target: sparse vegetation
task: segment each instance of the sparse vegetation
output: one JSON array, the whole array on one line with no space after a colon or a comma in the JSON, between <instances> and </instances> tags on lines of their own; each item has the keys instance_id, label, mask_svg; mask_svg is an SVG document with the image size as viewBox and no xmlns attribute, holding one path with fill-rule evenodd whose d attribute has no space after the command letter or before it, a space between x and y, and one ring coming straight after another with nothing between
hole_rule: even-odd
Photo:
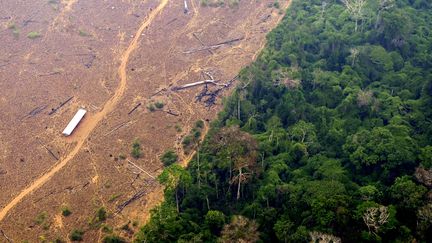
<instances>
[{"instance_id":1,"label":"sparse vegetation","mask_svg":"<svg viewBox=\"0 0 432 243\"><path fill-rule=\"evenodd\" d=\"M110 202L113 202L121 196L123 194L115 194L113 195L112 195L108 201L108 202L112 203Z\"/></svg>"},{"instance_id":2,"label":"sparse vegetation","mask_svg":"<svg viewBox=\"0 0 432 243\"><path fill-rule=\"evenodd\" d=\"M111 236L107 236L103 239L103 243L125 243L126 241L122 238L118 236L114 235L109 235Z\"/></svg>"},{"instance_id":3,"label":"sparse vegetation","mask_svg":"<svg viewBox=\"0 0 432 243\"><path fill-rule=\"evenodd\" d=\"M239 5L240 0L200 0L200 2L201 6L216 7L225 7L223 6L235 7Z\"/></svg>"},{"instance_id":4,"label":"sparse vegetation","mask_svg":"<svg viewBox=\"0 0 432 243\"><path fill-rule=\"evenodd\" d=\"M178 156L173 150L168 150L161 156L161 160L164 165L165 166L169 166L174 163L177 162Z\"/></svg>"},{"instance_id":5,"label":"sparse vegetation","mask_svg":"<svg viewBox=\"0 0 432 243\"><path fill-rule=\"evenodd\" d=\"M91 36L89 33L81 29L79 31L79 35L83 37L87 37Z\"/></svg>"},{"instance_id":6,"label":"sparse vegetation","mask_svg":"<svg viewBox=\"0 0 432 243\"><path fill-rule=\"evenodd\" d=\"M126 159L126 155L122 153L120 154L119 154L118 158L121 160L125 160Z\"/></svg>"},{"instance_id":7,"label":"sparse vegetation","mask_svg":"<svg viewBox=\"0 0 432 243\"><path fill-rule=\"evenodd\" d=\"M150 104L146 107L148 108L150 112L154 112L156 109L154 105L155 104Z\"/></svg>"},{"instance_id":8,"label":"sparse vegetation","mask_svg":"<svg viewBox=\"0 0 432 243\"><path fill-rule=\"evenodd\" d=\"M71 215L72 212L70 210L67 206L63 206L61 209L61 211L62 215L66 217L70 215Z\"/></svg>"},{"instance_id":9,"label":"sparse vegetation","mask_svg":"<svg viewBox=\"0 0 432 243\"><path fill-rule=\"evenodd\" d=\"M27 35L28 38L31 39L35 39L41 37L41 34L40 33L36 31L31 31L33 32L29 32Z\"/></svg>"},{"instance_id":10,"label":"sparse vegetation","mask_svg":"<svg viewBox=\"0 0 432 243\"><path fill-rule=\"evenodd\" d=\"M190 149L192 149L192 147L196 145L200 138L202 133L202 129L204 128L204 122L201 120L197 120L199 121L195 122L195 126L194 126L189 134L190 135L188 135L184 137L182 142L183 148L185 152L189 152Z\"/></svg>"},{"instance_id":11,"label":"sparse vegetation","mask_svg":"<svg viewBox=\"0 0 432 243\"><path fill-rule=\"evenodd\" d=\"M159 101L158 100L155 104L155 107L158 109L162 109L164 107L164 103Z\"/></svg>"},{"instance_id":12,"label":"sparse vegetation","mask_svg":"<svg viewBox=\"0 0 432 243\"><path fill-rule=\"evenodd\" d=\"M103 227L101 228L102 232L109 234L113 232L113 228L110 226L105 224L101 226Z\"/></svg>"},{"instance_id":13,"label":"sparse vegetation","mask_svg":"<svg viewBox=\"0 0 432 243\"><path fill-rule=\"evenodd\" d=\"M12 31L13 34L15 38L18 38L20 33L20 31L15 23L15 22L12 21L8 23L7 28Z\"/></svg>"},{"instance_id":14,"label":"sparse vegetation","mask_svg":"<svg viewBox=\"0 0 432 243\"><path fill-rule=\"evenodd\" d=\"M82 241L83 239L84 231L80 229L75 229L70 233L69 238L72 241Z\"/></svg>"},{"instance_id":15,"label":"sparse vegetation","mask_svg":"<svg viewBox=\"0 0 432 243\"><path fill-rule=\"evenodd\" d=\"M43 230L48 230L50 228L51 224L52 223L48 221L48 213L45 211L38 214L35 219L35 224L41 226Z\"/></svg>"},{"instance_id":16,"label":"sparse vegetation","mask_svg":"<svg viewBox=\"0 0 432 243\"><path fill-rule=\"evenodd\" d=\"M133 158L137 159L141 157L142 153L140 143L138 139L137 139L133 142L132 147L132 149L131 154Z\"/></svg>"},{"instance_id":17,"label":"sparse vegetation","mask_svg":"<svg viewBox=\"0 0 432 243\"><path fill-rule=\"evenodd\" d=\"M107 216L107 213L105 208L104 207L100 207L96 212L96 219L98 222L102 222L106 220Z\"/></svg>"}]
</instances>

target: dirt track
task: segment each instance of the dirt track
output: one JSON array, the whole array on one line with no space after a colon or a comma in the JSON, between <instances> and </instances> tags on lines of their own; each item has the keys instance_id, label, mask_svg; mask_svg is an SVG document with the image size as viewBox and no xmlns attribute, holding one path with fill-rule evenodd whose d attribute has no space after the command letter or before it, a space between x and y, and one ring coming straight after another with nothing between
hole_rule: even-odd
<instances>
[{"instance_id":1,"label":"dirt track","mask_svg":"<svg viewBox=\"0 0 432 243\"><path fill-rule=\"evenodd\" d=\"M121 58L121 64L118 71L120 78L119 86L112 97L107 102L103 107L103 109L99 112L87 119L85 126L80 126L80 133L76 140L77 144L73 150L63 158L51 169L29 185L28 187L23 190L4 207L0 212L0 220L1 222L8 212L25 197L44 184L54 175L64 167L78 153L88 137L100 122L113 110L114 110L117 104L121 99L127 87L127 77L126 70L130 55L137 47L139 38L143 32L152 22L156 15L157 15L161 12L168 2L168 0L161 0L160 5L153 11L150 14L141 25L137 31L131 43ZM74 3L71 0L65 8L70 10L70 6Z\"/></svg>"},{"instance_id":2,"label":"dirt track","mask_svg":"<svg viewBox=\"0 0 432 243\"><path fill-rule=\"evenodd\" d=\"M129 239L132 233L119 230L127 222L136 221L138 226L130 226L133 232L148 216L149 210L161 200L161 187L120 159L121 155L129 156L131 142L136 138L142 143L143 157L133 162L155 176L162 171L159 156L168 148L176 148L184 162L191 159L194 153L183 155L180 142L198 119L213 119L221 106L208 109L193 100L202 87L177 92L171 91L171 87L199 80L203 71L209 71L219 79L228 81L255 57L264 43L265 34L281 19L280 10L268 7L271 1L242 1L238 7L213 8L199 6L199 1L190 1L190 14L183 14L183 1L115 1L108 3L75 0L62 2L52 11L44 0L38 0L33 3L9 1L0 3L0 39L4 40L0 56L0 187L0 229L15 240L37 241L42 236L47 239L65 238L73 228L84 228L86 242L94 242L105 234L88 226L89 219L100 206L107 208L110 216L105 224L113 226L116 232ZM59 133L79 106L85 106L90 112L70 138L65 139ZM202 47L193 35L198 35L205 44L213 44L244 35L244 40L209 52L202 52L186 55L185 50ZM115 214L117 206L144 188L147 195L128 206L119 214ZM48 115L49 110L72 95L73 100L53 115ZM150 113L146 107L156 101L162 101L165 105L163 109ZM22 34L15 38L8 25L13 19ZM41 32L42 38L32 40L26 37L26 33L35 30ZM73 213L67 218L60 215L62 204L70 207ZM35 224L35 219L43 212L47 213L46 225ZM46 110L31 116L25 115L39 106ZM48 153L47 148L62 159L57 161ZM138 103L142 104L135 112L128 114ZM168 115L167 111L172 111L179 116ZM9 12L14 14L7 19L1 20L3 16L9 17ZM283 2L282 7L287 7L289 2Z\"/></svg>"}]
</instances>

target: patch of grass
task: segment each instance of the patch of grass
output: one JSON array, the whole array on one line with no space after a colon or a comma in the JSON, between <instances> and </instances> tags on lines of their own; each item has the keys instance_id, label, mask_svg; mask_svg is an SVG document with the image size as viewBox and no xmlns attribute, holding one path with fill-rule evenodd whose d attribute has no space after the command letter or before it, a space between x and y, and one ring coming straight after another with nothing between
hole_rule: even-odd
<instances>
[{"instance_id":1,"label":"patch of grass","mask_svg":"<svg viewBox=\"0 0 432 243\"><path fill-rule=\"evenodd\" d=\"M154 112L156 109L154 105L153 104L149 104L147 108L148 108L150 112Z\"/></svg>"},{"instance_id":2,"label":"patch of grass","mask_svg":"<svg viewBox=\"0 0 432 243\"><path fill-rule=\"evenodd\" d=\"M63 206L61 209L61 211L62 215L66 217L70 215L71 215L72 212L71 211L67 206Z\"/></svg>"},{"instance_id":3,"label":"patch of grass","mask_svg":"<svg viewBox=\"0 0 432 243\"><path fill-rule=\"evenodd\" d=\"M36 217L34 221L36 223L34 224L41 225L44 223L45 223L45 222L48 217L48 213L45 211L40 213L36 216Z\"/></svg>"},{"instance_id":4,"label":"patch of grass","mask_svg":"<svg viewBox=\"0 0 432 243\"><path fill-rule=\"evenodd\" d=\"M36 39L42 36L41 35L40 33L36 31L31 31L33 32L29 32L27 35L28 38L31 39Z\"/></svg>"},{"instance_id":5,"label":"patch of grass","mask_svg":"<svg viewBox=\"0 0 432 243\"><path fill-rule=\"evenodd\" d=\"M83 239L84 231L80 229L75 229L70 233L69 238L72 241L82 241Z\"/></svg>"},{"instance_id":6,"label":"patch of grass","mask_svg":"<svg viewBox=\"0 0 432 243\"><path fill-rule=\"evenodd\" d=\"M107 212L105 208L103 207L101 207L97 209L94 216L93 217L89 219L88 223L91 228L97 228L101 227L103 222L106 221L107 217Z\"/></svg>"},{"instance_id":7,"label":"patch of grass","mask_svg":"<svg viewBox=\"0 0 432 243\"><path fill-rule=\"evenodd\" d=\"M142 153L140 143L138 139L135 139L135 140L132 145L132 149L131 154L133 158L137 159L141 157Z\"/></svg>"},{"instance_id":8,"label":"patch of grass","mask_svg":"<svg viewBox=\"0 0 432 243\"><path fill-rule=\"evenodd\" d=\"M202 120L198 120L197 122L196 120L195 127L198 128L202 129L204 126L204 121Z\"/></svg>"},{"instance_id":9,"label":"patch of grass","mask_svg":"<svg viewBox=\"0 0 432 243\"><path fill-rule=\"evenodd\" d=\"M121 153L122 154L118 154L120 155L118 156L120 160L125 160L127 158L125 154Z\"/></svg>"},{"instance_id":10,"label":"patch of grass","mask_svg":"<svg viewBox=\"0 0 432 243\"><path fill-rule=\"evenodd\" d=\"M104 207L100 207L96 212L96 219L100 222L102 222L106 220L107 216L107 212L105 208Z\"/></svg>"},{"instance_id":11,"label":"patch of grass","mask_svg":"<svg viewBox=\"0 0 432 243\"><path fill-rule=\"evenodd\" d=\"M125 243L126 241L120 237L115 235L110 235L108 236L107 236L103 239L103 243Z\"/></svg>"},{"instance_id":12,"label":"patch of grass","mask_svg":"<svg viewBox=\"0 0 432 243\"><path fill-rule=\"evenodd\" d=\"M11 30L15 38L18 38L20 33L20 31L15 23L16 22L9 22L7 26L8 29Z\"/></svg>"},{"instance_id":13,"label":"patch of grass","mask_svg":"<svg viewBox=\"0 0 432 243\"><path fill-rule=\"evenodd\" d=\"M110 226L105 224L101 226L103 227L101 228L102 232L107 233L111 233L113 232L113 228Z\"/></svg>"},{"instance_id":14,"label":"patch of grass","mask_svg":"<svg viewBox=\"0 0 432 243\"><path fill-rule=\"evenodd\" d=\"M15 23L16 22L9 22L7 26L8 29L13 30L17 29L17 27Z\"/></svg>"},{"instance_id":15,"label":"patch of grass","mask_svg":"<svg viewBox=\"0 0 432 243\"><path fill-rule=\"evenodd\" d=\"M195 122L195 126L194 126L189 134L183 138L182 144L184 149L186 153L187 152L195 145L198 143L200 138L202 134L202 130L204 127L204 121L200 120L199 120Z\"/></svg>"},{"instance_id":16,"label":"patch of grass","mask_svg":"<svg viewBox=\"0 0 432 243\"><path fill-rule=\"evenodd\" d=\"M79 35L83 37L87 37L91 36L89 33L81 29L79 31Z\"/></svg>"},{"instance_id":17,"label":"patch of grass","mask_svg":"<svg viewBox=\"0 0 432 243\"><path fill-rule=\"evenodd\" d=\"M161 156L161 160L164 165L164 166L168 166L178 161L178 155L172 150L168 150Z\"/></svg>"},{"instance_id":18,"label":"patch of grass","mask_svg":"<svg viewBox=\"0 0 432 243\"><path fill-rule=\"evenodd\" d=\"M108 201L108 202L112 203L110 202L113 202L121 196L123 194L113 194Z\"/></svg>"},{"instance_id":19,"label":"patch of grass","mask_svg":"<svg viewBox=\"0 0 432 243\"><path fill-rule=\"evenodd\" d=\"M158 109L162 109L164 107L164 103L159 101L158 100L155 104L155 107Z\"/></svg>"},{"instance_id":20,"label":"patch of grass","mask_svg":"<svg viewBox=\"0 0 432 243\"><path fill-rule=\"evenodd\" d=\"M177 132L182 132L182 129L180 125L178 123L177 125L176 123L175 128Z\"/></svg>"}]
</instances>

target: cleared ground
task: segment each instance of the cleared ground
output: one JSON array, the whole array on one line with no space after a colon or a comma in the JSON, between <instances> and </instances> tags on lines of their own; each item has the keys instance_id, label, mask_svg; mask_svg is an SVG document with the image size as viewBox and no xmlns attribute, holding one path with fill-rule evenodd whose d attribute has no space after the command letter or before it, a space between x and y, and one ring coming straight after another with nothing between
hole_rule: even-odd
<instances>
[{"instance_id":1,"label":"cleared ground","mask_svg":"<svg viewBox=\"0 0 432 243\"><path fill-rule=\"evenodd\" d=\"M108 211L107 224L126 237L130 237L147 218L149 210L161 200L161 187L151 178L159 174L162 167L158 157L168 148L176 148L184 161L191 157L184 154L179 143L198 119L212 120L220 107L207 108L201 103L195 102L195 96L202 90L202 86L174 92L172 87L205 79L203 72L209 72L222 83L230 80L246 65L252 61L263 45L266 33L277 24L289 2L282 0L280 8L273 7L273 1L239 1L239 5L221 7L201 6L199 1L188 1L190 13L184 14L184 1L76 1L14 1L8 0L0 2L0 135L0 228L10 239L36 242L43 238L52 240L57 237L65 239L72 229L80 228L86 231L84 238L86 242L95 242L104 235L100 228L89 225L99 207L105 207ZM79 107L87 107L88 114L71 137L65 138L60 133ZM143 156L136 160L129 155L134 138L140 140ZM184 53L237 38L242 39L215 49ZM146 194L118 212L118 207L138 192ZM152 112L146 107L158 101L165 104L163 109ZM144 173L119 156L124 155L149 174ZM67 206L73 213L67 217L61 216L61 208ZM120 230L129 221L130 230ZM43 224L37 219L44 215ZM131 112L139 104L138 108Z\"/></svg>"}]
</instances>

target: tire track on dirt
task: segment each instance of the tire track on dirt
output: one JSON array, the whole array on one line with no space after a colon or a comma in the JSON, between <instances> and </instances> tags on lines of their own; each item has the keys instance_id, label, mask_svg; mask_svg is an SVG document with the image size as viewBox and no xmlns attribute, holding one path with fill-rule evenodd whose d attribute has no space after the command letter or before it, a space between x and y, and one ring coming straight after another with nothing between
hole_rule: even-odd
<instances>
[{"instance_id":1,"label":"tire track on dirt","mask_svg":"<svg viewBox=\"0 0 432 243\"><path fill-rule=\"evenodd\" d=\"M58 172L72 160L80 150L91 133L97 126L109 113L113 111L125 92L127 85L127 74L126 69L131 53L137 48L139 39L144 31L153 21L156 16L165 8L169 1L167 0L161 0L157 8L154 9L142 23L140 27L135 34L133 39L124 53L121 58L121 63L118 69L118 73L120 77L120 82L114 94L105 104L102 110L98 113L88 117L87 121L81 125L77 139L77 143L73 150L60 161L56 164L48 171L33 182L23 190L4 207L0 212L0 222L5 218L9 211L15 207L21 200L39 188L47 182Z\"/></svg>"}]
</instances>

